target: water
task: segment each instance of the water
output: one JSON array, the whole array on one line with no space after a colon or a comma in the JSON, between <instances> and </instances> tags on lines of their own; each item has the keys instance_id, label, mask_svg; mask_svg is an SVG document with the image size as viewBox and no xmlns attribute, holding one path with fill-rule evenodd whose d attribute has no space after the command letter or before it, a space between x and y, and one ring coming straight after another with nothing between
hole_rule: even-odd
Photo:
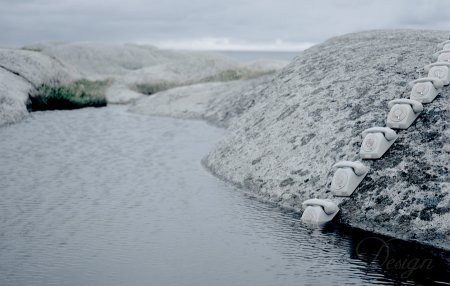
<instances>
[{"instance_id":1,"label":"water","mask_svg":"<svg viewBox=\"0 0 450 286\"><path fill-rule=\"evenodd\" d=\"M128 113L121 106L97 109L88 108L72 111L37 112L24 122L0 129L0 285L109 285L375 285L413 285L416 281L430 286L431 281L450 282L448 254L411 244L394 242L387 244L388 239L331 224L321 229L311 229L302 225L297 214L284 212L274 206L257 201L212 176L201 167L200 160L225 132L201 122L141 116Z\"/></svg>"}]
</instances>

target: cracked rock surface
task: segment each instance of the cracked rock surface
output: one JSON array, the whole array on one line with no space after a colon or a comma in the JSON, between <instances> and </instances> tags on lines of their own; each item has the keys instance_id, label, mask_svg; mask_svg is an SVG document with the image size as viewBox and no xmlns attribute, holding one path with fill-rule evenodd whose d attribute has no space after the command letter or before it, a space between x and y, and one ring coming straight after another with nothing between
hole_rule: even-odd
<instances>
[{"instance_id":1,"label":"cracked rock surface","mask_svg":"<svg viewBox=\"0 0 450 286\"><path fill-rule=\"evenodd\" d=\"M360 135L365 128L384 125L388 112L388 101L399 98L409 98L408 82L424 76L422 67L431 62L433 53L437 51L436 45L448 38L449 32L405 30L363 32L336 37L302 52L265 87L257 89L253 97L259 100L246 112L232 123L226 136L204 160L204 164L219 177L249 190L260 197L287 207L299 210L303 201L310 198L331 199L340 203L339 221L350 226L403 239L412 240L450 250L450 182L449 178L450 152L449 110L450 87L445 87L433 103L424 105L424 111L408 130L397 131L399 138L380 160L363 161L371 170L351 198L339 199L332 197L330 186L333 174L332 165L341 160L359 160L358 153L362 139ZM241 105L236 101L236 109Z\"/></svg>"}]
</instances>

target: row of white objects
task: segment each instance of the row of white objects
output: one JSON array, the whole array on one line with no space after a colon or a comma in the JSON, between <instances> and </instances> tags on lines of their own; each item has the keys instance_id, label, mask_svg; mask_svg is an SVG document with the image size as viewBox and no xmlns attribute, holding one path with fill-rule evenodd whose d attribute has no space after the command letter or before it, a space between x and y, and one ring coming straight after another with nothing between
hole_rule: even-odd
<instances>
[{"instance_id":1,"label":"row of white objects","mask_svg":"<svg viewBox=\"0 0 450 286\"><path fill-rule=\"evenodd\" d=\"M386 127L374 127L367 129L362 132L363 141L359 153L362 160L380 159L399 137L393 129L407 130L417 118L423 110L423 104L431 103L440 92L443 87L450 84L450 40L438 44L438 48L443 49L432 56L437 61L424 67L429 76L415 80L410 83L411 91L409 99L397 99L393 100L388 103L389 112L386 121ZM331 190L334 196L343 197L347 197L351 196L358 186L369 172L369 168L359 161L342 161L332 166L335 170L331 185ZM332 220L339 211L338 207L333 201L318 199L308 199L302 205L304 209L302 217L303 222L309 224L321 224Z\"/></svg>"}]
</instances>

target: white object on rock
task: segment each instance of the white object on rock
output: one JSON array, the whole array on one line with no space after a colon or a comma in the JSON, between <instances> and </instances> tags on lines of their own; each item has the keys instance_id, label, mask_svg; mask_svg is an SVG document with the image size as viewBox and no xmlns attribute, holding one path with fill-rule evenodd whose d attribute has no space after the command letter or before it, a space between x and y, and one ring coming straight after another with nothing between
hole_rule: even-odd
<instances>
[{"instance_id":1,"label":"white object on rock","mask_svg":"<svg viewBox=\"0 0 450 286\"><path fill-rule=\"evenodd\" d=\"M398 137L395 131L387 127L374 127L367 129L362 132L363 140L360 151L360 155L362 159L378 159L382 157L384 153L388 150Z\"/></svg>"},{"instance_id":2,"label":"white object on rock","mask_svg":"<svg viewBox=\"0 0 450 286\"><path fill-rule=\"evenodd\" d=\"M433 55L433 59L438 61L439 62L450 62L450 50L444 50L437 52Z\"/></svg>"},{"instance_id":3,"label":"white object on rock","mask_svg":"<svg viewBox=\"0 0 450 286\"><path fill-rule=\"evenodd\" d=\"M449 50L450 50L450 40L447 40L443 42L437 45L438 49Z\"/></svg>"},{"instance_id":4,"label":"white object on rock","mask_svg":"<svg viewBox=\"0 0 450 286\"><path fill-rule=\"evenodd\" d=\"M449 85L450 83L450 62L436 62L425 66L425 71L428 72L428 77L434 77L439 79L443 81L444 85Z\"/></svg>"},{"instance_id":5,"label":"white object on rock","mask_svg":"<svg viewBox=\"0 0 450 286\"><path fill-rule=\"evenodd\" d=\"M352 195L352 194L367 174L369 170L369 168L360 162L346 161L342 161L337 163L332 167L337 169L336 170L333 177L331 185L331 189L334 196L343 196L347 197Z\"/></svg>"},{"instance_id":6,"label":"white object on rock","mask_svg":"<svg viewBox=\"0 0 450 286\"><path fill-rule=\"evenodd\" d=\"M407 99L397 99L389 102L388 106L390 109L387 120L387 126L391 128L398 129L407 129L415 120L420 114L423 110L423 105L419 102L415 100Z\"/></svg>"},{"instance_id":7,"label":"white object on rock","mask_svg":"<svg viewBox=\"0 0 450 286\"><path fill-rule=\"evenodd\" d=\"M428 103L432 102L439 93L438 90L443 87L443 83L440 79L434 78L425 77L425 78L418 79L409 83L412 88L410 96L410 99L415 100L422 103Z\"/></svg>"},{"instance_id":8,"label":"white object on rock","mask_svg":"<svg viewBox=\"0 0 450 286\"><path fill-rule=\"evenodd\" d=\"M414 121L419 115L423 110L423 105L419 101L403 98L401 99L394 99L389 102L388 106L391 110L388 115L386 122L387 126L391 128L398 129L408 129Z\"/></svg>"},{"instance_id":9,"label":"white object on rock","mask_svg":"<svg viewBox=\"0 0 450 286\"><path fill-rule=\"evenodd\" d=\"M318 199L311 199L304 201L302 205L304 209L302 216L302 222L313 225L317 225L325 223L331 221L336 215L339 211L338 206L334 203L328 200Z\"/></svg>"}]
</instances>

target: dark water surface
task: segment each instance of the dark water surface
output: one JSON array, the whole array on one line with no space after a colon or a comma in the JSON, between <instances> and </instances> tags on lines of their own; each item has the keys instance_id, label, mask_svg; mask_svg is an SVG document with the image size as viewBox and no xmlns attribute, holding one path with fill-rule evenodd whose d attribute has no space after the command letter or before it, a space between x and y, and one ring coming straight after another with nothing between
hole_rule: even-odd
<instances>
[{"instance_id":1,"label":"dark water surface","mask_svg":"<svg viewBox=\"0 0 450 286\"><path fill-rule=\"evenodd\" d=\"M120 107L69 111L37 112L24 122L0 129L0 285L99 285L351 285L406 285L450 282L450 255L439 251L395 241L331 224L321 229L310 229L302 225L297 214L284 212L276 207L255 200L215 178L203 169L199 161L225 132L201 122L149 117L131 114Z\"/></svg>"}]
</instances>

